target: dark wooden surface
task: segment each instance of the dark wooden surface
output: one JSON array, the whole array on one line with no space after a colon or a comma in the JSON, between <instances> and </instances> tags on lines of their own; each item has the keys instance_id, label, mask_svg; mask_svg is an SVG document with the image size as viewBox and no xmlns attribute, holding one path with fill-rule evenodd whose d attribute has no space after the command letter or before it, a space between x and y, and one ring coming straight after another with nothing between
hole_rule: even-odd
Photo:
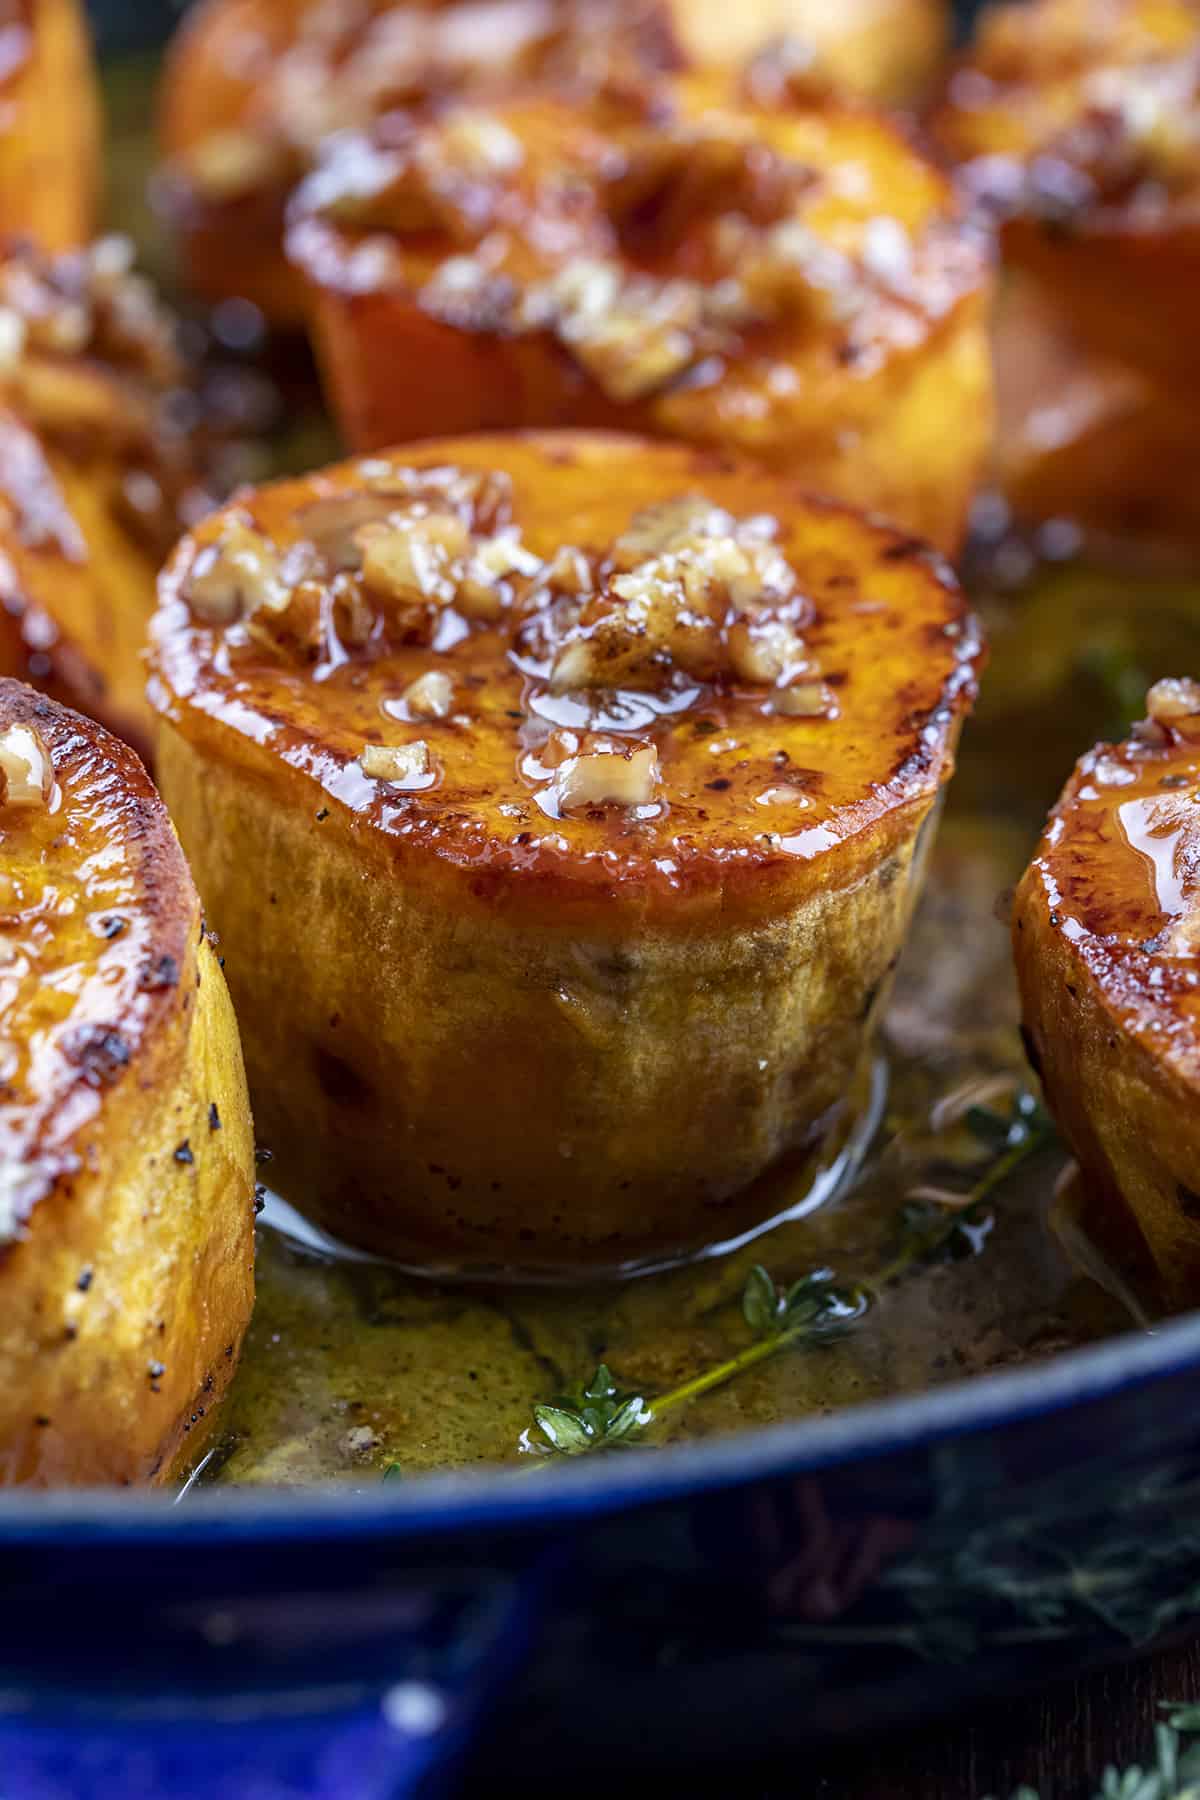
<instances>
[{"instance_id":1,"label":"dark wooden surface","mask_svg":"<svg viewBox=\"0 0 1200 1800\"><path fill-rule=\"evenodd\" d=\"M1192 1645L1056 1687L1026 1702L1005 1702L974 1716L835 1753L802 1758L786 1780L742 1788L749 1800L984 1800L1006 1800L1024 1782L1044 1800L1089 1800L1098 1790L1104 1765L1151 1761L1158 1700L1200 1699L1200 1643Z\"/></svg>"},{"instance_id":2,"label":"dark wooden surface","mask_svg":"<svg viewBox=\"0 0 1200 1800\"><path fill-rule=\"evenodd\" d=\"M1044 1800L1094 1800L1106 1764L1154 1766L1154 1725L1162 1719L1159 1700L1200 1702L1200 1641L1143 1659L1049 1686L1028 1700L1007 1700L909 1732L864 1733L858 1744L798 1749L788 1756L697 1766L682 1742L680 1767L640 1766L634 1748L617 1779L607 1754L597 1770L588 1754L587 1698L581 1698L581 1749L569 1769L535 1759L524 1767L520 1785L505 1777L512 1766L510 1744L496 1757L487 1744L454 1791L456 1800L492 1800L525 1791L533 1800L566 1794L570 1800L815 1800L1009 1800L1024 1785ZM611 1720L607 1727L620 1743L620 1720Z\"/></svg>"}]
</instances>

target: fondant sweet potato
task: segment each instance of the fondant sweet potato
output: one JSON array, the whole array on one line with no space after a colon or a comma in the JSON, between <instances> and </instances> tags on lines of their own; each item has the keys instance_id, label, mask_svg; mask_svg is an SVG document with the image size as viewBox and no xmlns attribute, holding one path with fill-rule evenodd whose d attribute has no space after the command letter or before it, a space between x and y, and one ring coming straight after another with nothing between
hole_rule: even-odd
<instances>
[{"instance_id":1,"label":"fondant sweet potato","mask_svg":"<svg viewBox=\"0 0 1200 1800\"><path fill-rule=\"evenodd\" d=\"M134 754L100 727L12 680L0 679L0 1374L0 1486L120 1485L167 1481L196 1460L234 1368L253 1300L253 1140L236 1025L217 958L202 928L198 898L163 805Z\"/></svg>"},{"instance_id":2,"label":"fondant sweet potato","mask_svg":"<svg viewBox=\"0 0 1200 1800\"><path fill-rule=\"evenodd\" d=\"M436 441L246 493L183 543L164 575L152 663L160 778L223 949L243 1031L257 1122L281 1190L342 1237L421 1267L472 1271L608 1269L680 1256L737 1233L773 1210L757 1179L836 1143L917 890L929 823L973 689L979 646L951 574L920 542L725 454L608 435L562 433Z\"/></svg>"},{"instance_id":3,"label":"fondant sweet potato","mask_svg":"<svg viewBox=\"0 0 1200 1800\"><path fill-rule=\"evenodd\" d=\"M539 92L491 108L455 104L421 126L396 118L365 138L342 139L296 197L288 246L313 287L315 336L331 400L351 445L364 450L442 432L559 426L626 429L748 455L851 503L876 509L948 550L959 543L991 428L987 252L960 213L949 181L884 117L824 100L798 106L748 81L743 92L716 78L690 78L576 103Z\"/></svg>"},{"instance_id":4,"label":"fondant sweet potato","mask_svg":"<svg viewBox=\"0 0 1200 1800\"><path fill-rule=\"evenodd\" d=\"M0 12L0 236L27 236L49 251L79 247L94 234L101 174L102 122L92 51L82 0L7 0Z\"/></svg>"}]
</instances>

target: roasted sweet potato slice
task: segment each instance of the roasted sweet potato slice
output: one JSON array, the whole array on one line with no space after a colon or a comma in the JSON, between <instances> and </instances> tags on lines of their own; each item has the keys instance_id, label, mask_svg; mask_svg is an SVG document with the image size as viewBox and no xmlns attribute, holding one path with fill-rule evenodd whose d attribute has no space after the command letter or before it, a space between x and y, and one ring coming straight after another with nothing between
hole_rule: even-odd
<instances>
[{"instance_id":1,"label":"roasted sweet potato slice","mask_svg":"<svg viewBox=\"0 0 1200 1800\"><path fill-rule=\"evenodd\" d=\"M194 1459L233 1371L253 1299L253 1140L236 1026L218 961L201 927L199 901L163 805L133 753L95 724L11 680L0 680L0 1465L0 1486L163 1482Z\"/></svg>"},{"instance_id":2,"label":"roasted sweet potato slice","mask_svg":"<svg viewBox=\"0 0 1200 1800\"><path fill-rule=\"evenodd\" d=\"M1060 1126L1098 1199L1134 1217L1170 1302L1193 1304L1200 1290L1200 1148L1196 1099L1200 1081L1200 806L1200 686L1189 680L1167 680L1150 690L1147 721L1126 744L1101 745L1081 760L1065 789L1016 897L1014 940L1030 1052Z\"/></svg>"},{"instance_id":3,"label":"roasted sweet potato slice","mask_svg":"<svg viewBox=\"0 0 1200 1800\"><path fill-rule=\"evenodd\" d=\"M332 402L354 447L371 448L443 431L565 425L625 429L743 452L852 503L876 508L946 549L957 545L991 428L987 256L960 216L947 178L910 147L892 123L867 111L820 102L801 107L731 92L723 79L693 78L583 105L538 93L489 109L455 105L421 127L393 120L368 138L343 140L298 195L288 245L313 284L315 332Z\"/></svg>"},{"instance_id":4,"label":"roasted sweet potato slice","mask_svg":"<svg viewBox=\"0 0 1200 1800\"><path fill-rule=\"evenodd\" d=\"M148 753L142 653L158 568L185 524L212 502L196 446L202 435L188 374L174 350L173 325L144 283L129 271L127 247L110 239L90 250L46 259L23 245L0 252L0 335L6 340L0 368L0 672L23 676L98 718Z\"/></svg>"},{"instance_id":5,"label":"roasted sweet potato slice","mask_svg":"<svg viewBox=\"0 0 1200 1800\"><path fill-rule=\"evenodd\" d=\"M679 1256L777 1210L752 1184L783 1158L813 1154L839 1130L878 1000L899 951L921 870L920 846L973 689L979 647L951 574L922 544L726 455L611 436L568 433L439 441L248 493L183 543L164 575L152 663L160 778L222 945L243 1028L257 1119L283 1190L344 1237L424 1267L575 1269Z\"/></svg>"},{"instance_id":6,"label":"roasted sweet potato slice","mask_svg":"<svg viewBox=\"0 0 1200 1800\"><path fill-rule=\"evenodd\" d=\"M945 45L946 9L942 0L853 0L833 10L820 0L759 0L734 8L720 0L443 0L381 0L331 7L326 0L207 0L191 9L169 56L161 106L161 142L167 162L164 191L192 284L210 297L247 296L278 324L295 327L305 319L304 288L282 254L284 212L290 188L311 166L321 143L332 131L364 127L384 112L419 107L450 94L532 80L579 88L696 62L733 67L775 39L786 45L780 64L809 88L818 83L887 101L910 101L926 85Z\"/></svg>"},{"instance_id":7,"label":"roasted sweet potato slice","mask_svg":"<svg viewBox=\"0 0 1200 1800\"><path fill-rule=\"evenodd\" d=\"M994 6L986 16L971 55L955 72L932 124L943 146L961 165L966 181L1002 217L1004 258L1038 277L1084 345L1195 392L1200 380L1200 351L1194 326L1200 281L1200 36L1195 8L1185 0L1033 0L1032 4Z\"/></svg>"},{"instance_id":8,"label":"roasted sweet potato slice","mask_svg":"<svg viewBox=\"0 0 1200 1800\"><path fill-rule=\"evenodd\" d=\"M0 0L0 235L28 236L50 252L81 246L94 234L101 169L101 113L90 42L82 0Z\"/></svg>"}]
</instances>

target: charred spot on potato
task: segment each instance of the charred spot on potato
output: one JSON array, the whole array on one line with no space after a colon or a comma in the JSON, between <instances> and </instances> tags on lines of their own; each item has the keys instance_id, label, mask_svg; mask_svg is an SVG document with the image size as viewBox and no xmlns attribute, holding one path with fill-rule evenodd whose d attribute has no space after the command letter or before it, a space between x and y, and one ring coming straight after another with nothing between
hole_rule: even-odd
<instances>
[{"instance_id":1,"label":"charred spot on potato","mask_svg":"<svg viewBox=\"0 0 1200 1800\"><path fill-rule=\"evenodd\" d=\"M143 991L153 992L173 988L178 984L180 973L178 960L173 955L163 954L144 965L139 975L139 988Z\"/></svg>"},{"instance_id":2,"label":"charred spot on potato","mask_svg":"<svg viewBox=\"0 0 1200 1800\"><path fill-rule=\"evenodd\" d=\"M928 546L923 540L913 537L905 537L885 546L880 553L880 560L886 562L906 561L925 556L928 551Z\"/></svg>"},{"instance_id":3,"label":"charred spot on potato","mask_svg":"<svg viewBox=\"0 0 1200 1800\"><path fill-rule=\"evenodd\" d=\"M99 1087L110 1085L120 1076L130 1060L130 1048L122 1034L117 1028L100 1024L73 1027L63 1035L62 1044L64 1055L79 1068L85 1079L92 1085Z\"/></svg>"}]
</instances>

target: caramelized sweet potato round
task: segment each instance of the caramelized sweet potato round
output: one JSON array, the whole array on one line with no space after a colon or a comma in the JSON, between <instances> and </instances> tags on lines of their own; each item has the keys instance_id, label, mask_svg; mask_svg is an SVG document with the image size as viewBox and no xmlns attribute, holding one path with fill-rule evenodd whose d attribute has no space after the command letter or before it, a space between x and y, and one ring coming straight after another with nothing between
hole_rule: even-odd
<instances>
[{"instance_id":1,"label":"caramelized sweet potato round","mask_svg":"<svg viewBox=\"0 0 1200 1800\"><path fill-rule=\"evenodd\" d=\"M943 0L850 0L833 10L821 0L754 0L733 8L723 0L397 0L329 5L329 0L205 0L191 9L169 55L160 109L160 137L167 164L164 190L194 287L215 299L242 294L280 325L299 326L305 317L304 288L282 254L284 210L291 187L311 166L321 142L334 131L363 128L384 113L425 104L448 94L532 80L585 89L601 78L668 69L692 61L732 67L774 39L787 40L789 65L798 78L889 101L910 101L926 84L945 44L946 10Z\"/></svg>"},{"instance_id":2,"label":"caramelized sweet potato round","mask_svg":"<svg viewBox=\"0 0 1200 1800\"><path fill-rule=\"evenodd\" d=\"M82 0L6 0L0 11L0 235L28 236L51 252L87 243L95 228L101 166L101 110Z\"/></svg>"},{"instance_id":3,"label":"caramelized sweet potato round","mask_svg":"<svg viewBox=\"0 0 1200 1800\"><path fill-rule=\"evenodd\" d=\"M222 945L242 1026L257 1120L285 1192L344 1237L415 1264L458 1269L610 1267L686 1253L763 1218L753 1181L785 1156L814 1153L839 1127L875 1009L901 945L922 863L918 849L973 691L979 647L951 574L922 544L726 455L596 433L437 441L247 493L182 544L164 574L152 652L160 778Z\"/></svg>"},{"instance_id":4,"label":"caramelized sweet potato round","mask_svg":"<svg viewBox=\"0 0 1200 1800\"><path fill-rule=\"evenodd\" d=\"M731 93L723 79L695 78L597 97L587 106L537 92L490 109L456 104L423 125L386 120L371 137L342 139L297 195L288 246L313 283L315 331L332 401L351 444L362 450L442 431L557 426L620 428L745 453L852 503L878 509L947 550L958 543L990 429L986 251L958 214L949 184L882 116L833 104L781 104L769 84L761 99Z\"/></svg>"},{"instance_id":5,"label":"caramelized sweet potato round","mask_svg":"<svg viewBox=\"0 0 1200 1800\"><path fill-rule=\"evenodd\" d=\"M1194 325L1200 286L1200 33L1190 0L1033 0L1032 4L994 6L985 18L974 49L954 75L932 125L941 143L961 166L966 183L1002 217L1005 259L1037 276L1083 342L1175 385L1200 383L1200 350Z\"/></svg>"},{"instance_id":6,"label":"caramelized sweet potato round","mask_svg":"<svg viewBox=\"0 0 1200 1800\"><path fill-rule=\"evenodd\" d=\"M1200 1289L1200 1133L1196 1124L1200 1066L1200 687L1194 681L1163 681L1149 693L1149 719L1126 744L1098 746L1081 760L1065 789L1016 898L1014 941L1030 1052L1060 1126L1098 1197L1134 1216L1170 1301L1193 1303Z\"/></svg>"},{"instance_id":7,"label":"caramelized sweet potato round","mask_svg":"<svg viewBox=\"0 0 1200 1800\"><path fill-rule=\"evenodd\" d=\"M253 1298L253 1141L236 1026L216 956L202 930L197 895L163 806L133 753L97 726L13 681L0 683L0 1486L161 1482L194 1458L234 1368Z\"/></svg>"},{"instance_id":8,"label":"caramelized sweet potato round","mask_svg":"<svg viewBox=\"0 0 1200 1800\"><path fill-rule=\"evenodd\" d=\"M196 449L202 434L188 376L175 351L173 326L146 284L129 269L129 246L111 238L87 250L48 259L24 245L0 250L0 672L22 676L93 715L145 752L150 748L142 655L158 567L184 527L214 502Z\"/></svg>"}]
</instances>

